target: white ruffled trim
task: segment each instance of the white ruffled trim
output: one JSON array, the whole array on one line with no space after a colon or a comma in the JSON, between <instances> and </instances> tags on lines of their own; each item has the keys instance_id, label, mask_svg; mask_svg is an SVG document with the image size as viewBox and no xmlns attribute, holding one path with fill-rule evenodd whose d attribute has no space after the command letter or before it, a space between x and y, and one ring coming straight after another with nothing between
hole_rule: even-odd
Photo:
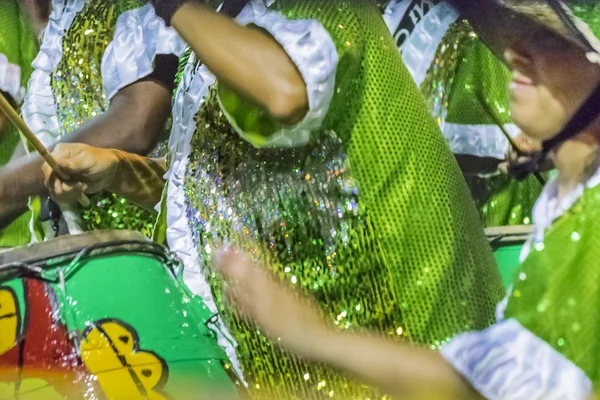
<instances>
[{"instance_id":1,"label":"white ruffled trim","mask_svg":"<svg viewBox=\"0 0 600 400\"><path fill-rule=\"evenodd\" d=\"M456 154L466 154L481 157L490 157L498 159L504 159L509 147L508 139L504 135L499 127L495 125L482 125L460 124L442 122L441 129L450 146L451 150ZM520 133L520 129L514 124L507 124L503 126L511 138L515 138Z\"/></svg>"},{"instance_id":2,"label":"white ruffled trim","mask_svg":"<svg viewBox=\"0 0 600 400\"><path fill-rule=\"evenodd\" d=\"M85 6L85 0L53 0L52 5L53 9L46 27L40 51L32 64L35 69L29 81L27 94L22 109L23 118L29 127L46 147L58 142L60 131L57 116L54 96L51 85L51 74L59 63L62 57L62 42L77 13Z\"/></svg>"},{"instance_id":3,"label":"white ruffled trim","mask_svg":"<svg viewBox=\"0 0 600 400\"><path fill-rule=\"evenodd\" d=\"M523 327L515 320L510 319L496 324L484 331L467 333L458 336L441 349L441 354L486 398L492 400L581 400L591 394L592 386L591 382L584 372L545 342Z\"/></svg>"},{"instance_id":4,"label":"white ruffled trim","mask_svg":"<svg viewBox=\"0 0 600 400\"><path fill-rule=\"evenodd\" d=\"M302 121L292 127L285 127L267 138L262 136L258 139L242 131L234 119L227 115L228 119L238 134L256 147L293 147L305 145L310 139L310 132L320 128L325 118L334 95L338 56L334 43L326 29L317 20L289 20L277 12L269 11L266 3L262 0L253 0L239 15L238 22L243 25L254 24L266 30L280 43L301 73L307 88L309 111Z\"/></svg>"},{"instance_id":5,"label":"white ruffled trim","mask_svg":"<svg viewBox=\"0 0 600 400\"><path fill-rule=\"evenodd\" d=\"M18 65L10 63L5 54L0 54L0 90L8 93L17 104L21 103L25 94L25 88L21 86L21 67Z\"/></svg>"},{"instance_id":6,"label":"white ruffled trim","mask_svg":"<svg viewBox=\"0 0 600 400\"><path fill-rule=\"evenodd\" d=\"M405 65L419 87L425 78L426 74L432 63L439 46L448 29L458 19L459 14L452 6L445 2L441 2L431 8L427 14L419 21L400 49ZM403 19L413 0L402 0L395 2L391 2L386 9L384 15L384 19L393 36L398 26Z\"/></svg>"},{"instance_id":7,"label":"white ruffled trim","mask_svg":"<svg viewBox=\"0 0 600 400\"><path fill-rule=\"evenodd\" d=\"M112 98L119 90L149 75L154 69L153 63L157 54L172 54L180 58L187 46L174 29L166 27L164 21L156 16L154 8L150 3L142 7L125 12L118 17L113 41L109 44L104 54L101 68L104 85L104 90L108 99Z\"/></svg>"},{"instance_id":8,"label":"white ruffled trim","mask_svg":"<svg viewBox=\"0 0 600 400\"><path fill-rule=\"evenodd\" d=\"M204 303L214 314L218 314L218 309L212 295L211 289L205 278L198 256L198 250L193 240L192 233L186 214L187 208L185 201L184 182L186 169L191 149L190 145L191 139L196 129L196 123L194 118L203 103L211 85L215 83L215 77L203 66L195 70L195 59L192 55L184 71L182 81L176 93L173 110L173 127L169 142L171 165L165 176L167 183L167 213L166 217L167 223L166 237L170 249L180 258L184 266L183 278L185 283L192 293L201 297ZM217 336L218 343L225 351L239 377L243 380L243 374L237 357L235 348L237 344L222 321L218 319L216 324L210 326Z\"/></svg>"}]
</instances>

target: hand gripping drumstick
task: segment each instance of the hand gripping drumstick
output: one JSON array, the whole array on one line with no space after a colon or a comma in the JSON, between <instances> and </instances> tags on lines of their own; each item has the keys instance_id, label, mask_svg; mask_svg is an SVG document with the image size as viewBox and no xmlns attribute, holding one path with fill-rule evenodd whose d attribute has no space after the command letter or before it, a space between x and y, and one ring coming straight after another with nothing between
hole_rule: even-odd
<instances>
[{"instance_id":1,"label":"hand gripping drumstick","mask_svg":"<svg viewBox=\"0 0 600 400\"><path fill-rule=\"evenodd\" d=\"M48 164L61 180L68 181L71 179L56 162L54 158L50 155L48 151L13 108L4 96L5 95L0 94L0 108L7 117L17 128L24 136L28 143L34 147L35 149ZM76 224L76 218L68 211L66 211L64 216L65 220L69 226L69 230L73 233L80 232L81 230ZM90 202L87 196L82 193L79 199L79 203L84 207L89 207Z\"/></svg>"}]
</instances>

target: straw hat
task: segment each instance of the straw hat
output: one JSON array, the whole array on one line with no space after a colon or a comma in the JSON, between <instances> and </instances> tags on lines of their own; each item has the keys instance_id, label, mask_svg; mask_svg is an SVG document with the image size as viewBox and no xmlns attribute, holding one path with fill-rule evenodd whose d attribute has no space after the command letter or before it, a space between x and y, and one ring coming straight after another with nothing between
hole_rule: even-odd
<instances>
[{"instance_id":1,"label":"straw hat","mask_svg":"<svg viewBox=\"0 0 600 400\"><path fill-rule=\"evenodd\" d=\"M497 52L501 52L512 42L517 38L526 35L540 39L541 45L550 46L557 46L557 50L567 42L579 46L587 52L590 61L600 64L600 0L454 0L450 0L470 21L476 31L491 48ZM553 40L561 37L564 40ZM549 31L555 35L548 35Z\"/></svg>"}]
</instances>

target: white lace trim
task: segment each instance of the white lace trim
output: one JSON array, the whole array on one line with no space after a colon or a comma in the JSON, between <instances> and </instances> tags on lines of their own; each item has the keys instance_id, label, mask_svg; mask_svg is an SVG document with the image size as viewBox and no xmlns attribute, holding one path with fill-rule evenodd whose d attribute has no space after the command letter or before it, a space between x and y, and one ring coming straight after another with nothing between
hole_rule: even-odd
<instances>
[{"instance_id":1,"label":"white lace trim","mask_svg":"<svg viewBox=\"0 0 600 400\"><path fill-rule=\"evenodd\" d=\"M451 150L456 154L466 154L481 157L490 157L498 159L504 159L509 147L508 139L504 135L501 129L496 125L484 125L460 124L441 122L441 129L450 146ZM519 134L520 130L515 124L507 124L503 126L512 139Z\"/></svg>"},{"instance_id":2,"label":"white lace trim","mask_svg":"<svg viewBox=\"0 0 600 400\"><path fill-rule=\"evenodd\" d=\"M21 86L21 67L18 65L10 63L5 54L0 54L0 90L8 93L17 104L21 104L25 94L25 88Z\"/></svg>"},{"instance_id":3,"label":"white lace trim","mask_svg":"<svg viewBox=\"0 0 600 400\"><path fill-rule=\"evenodd\" d=\"M515 320L510 319L498 323L484 331L467 333L457 336L441 350L442 354L486 399L495 400L583 400L591 393L592 385L590 380L583 371L545 342L523 327Z\"/></svg>"},{"instance_id":4,"label":"white lace trim","mask_svg":"<svg viewBox=\"0 0 600 400\"><path fill-rule=\"evenodd\" d=\"M51 85L51 74L62 58L62 45L63 39L78 12L83 8L86 0L53 0L52 5L53 9L43 36L43 41L38 54L32 64L34 71L30 79L22 110L23 117L28 126L38 137L45 146L49 146L58 141L60 133L54 96Z\"/></svg>"},{"instance_id":5,"label":"white lace trim","mask_svg":"<svg viewBox=\"0 0 600 400\"><path fill-rule=\"evenodd\" d=\"M186 214L187 209L185 201L184 184L185 174L189 155L191 150L190 145L191 139L196 129L195 116L203 103L211 85L215 83L215 77L205 67L195 68L195 59L192 55L184 70L182 82L176 92L173 110L173 127L169 142L171 165L165 176L167 183L167 211L166 216L167 226L166 235L169 248L182 260L184 267L183 279L185 283L193 294L200 296L204 303L215 315L219 312L212 294L210 286L206 280L198 256L198 250L194 243ZM243 381L243 376L235 348L237 344L222 321L218 319L216 323L210 326L217 336L218 343L225 351L234 368Z\"/></svg>"},{"instance_id":6,"label":"white lace trim","mask_svg":"<svg viewBox=\"0 0 600 400\"><path fill-rule=\"evenodd\" d=\"M326 29L317 20L289 20L277 12L268 10L268 5L262 0L253 0L240 14L237 20L242 25L254 24L268 31L273 37L286 51L300 72L306 84L309 104L309 111L302 121L291 127L284 127L268 137L254 135L243 131L232 117L225 113L232 126L240 136L256 147L293 147L305 145L310 139L311 132L321 127L325 118L334 95L338 56L335 45Z\"/></svg>"},{"instance_id":7,"label":"white lace trim","mask_svg":"<svg viewBox=\"0 0 600 400\"><path fill-rule=\"evenodd\" d=\"M163 20L156 16L154 9L150 3L142 7L127 11L118 17L113 41L109 44L104 54L101 67L105 93L108 99L112 99L119 90L149 75L154 69L153 63L157 54L171 54L180 57L186 49L186 45L173 28L166 27Z\"/></svg>"},{"instance_id":8,"label":"white lace trim","mask_svg":"<svg viewBox=\"0 0 600 400\"><path fill-rule=\"evenodd\" d=\"M410 35L404 42L403 46L400 49L405 65L419 87L425 78L427 72L433 61L438 48L449 27L458 19L459 15L457 11L446 2L441 2L430 9L417 23L412 32L404 32ZM389 3L384 14L384 19L390 30L394 34L398 26L405 16L410 4L414 0L402 0Z\"/></svg>"}]
</instances>

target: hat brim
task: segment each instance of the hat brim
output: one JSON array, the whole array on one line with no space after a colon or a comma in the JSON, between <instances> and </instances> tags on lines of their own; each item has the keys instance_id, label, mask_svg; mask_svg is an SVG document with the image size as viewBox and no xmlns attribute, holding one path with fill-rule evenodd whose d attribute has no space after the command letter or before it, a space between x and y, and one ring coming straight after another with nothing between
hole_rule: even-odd
<instances>
[{"instance_id":1,"label":"hat brim","mask_svg":"<svg viewBox=\"0 0 600 400\"><path fill-rule=\"evenodd\" d=\"M555 47L555 51L561 51L565 45L577 46L587 52L599 52L591 44L585 34L578 29L578 24L572 20L573 16L556 1L552 2L544 0L449 0L472 25L475 31L490 48L494 52L501 58L504 50L526 37L542 41L545 47Z\"/></svg>"}]
</instances>

